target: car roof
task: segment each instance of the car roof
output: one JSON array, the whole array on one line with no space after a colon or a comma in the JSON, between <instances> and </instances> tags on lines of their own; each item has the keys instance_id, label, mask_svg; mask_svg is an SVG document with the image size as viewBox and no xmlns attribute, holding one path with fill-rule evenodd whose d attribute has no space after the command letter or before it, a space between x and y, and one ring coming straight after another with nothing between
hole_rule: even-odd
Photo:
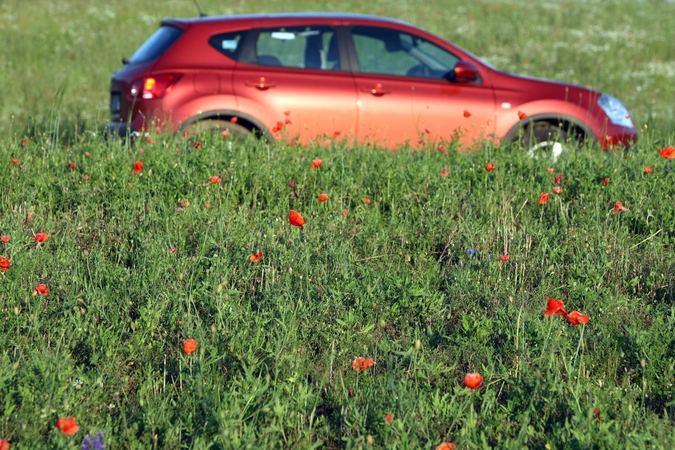
<instances>
[{"instance_id":1,"label":"car roof","mask_svg":"<svg viewBox=\"0 0 675 450\"><path fill-rule=\"evenodd\" d=\"M201 24L211 24L227 22L254 22L284 20L305 20L309 19L366 22L377 22L395 25L402 25L410 27L417 28L415 25L399 20L391 18L364 14L321 12L306 12L302 13L283 13L261 14L250 14L230 15L164 19L162 24L175 26L184 29L192 25Z\"/></svg>"}]
</instances>

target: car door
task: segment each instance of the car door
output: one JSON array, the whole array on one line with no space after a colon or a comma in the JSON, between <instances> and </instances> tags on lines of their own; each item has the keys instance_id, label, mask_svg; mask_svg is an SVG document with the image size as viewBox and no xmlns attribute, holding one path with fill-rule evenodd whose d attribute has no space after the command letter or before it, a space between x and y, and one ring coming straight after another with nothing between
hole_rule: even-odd
<instances>
[{"instance_id":1,"label":"car door","mask_svg":"<svg viewBox=\"0 0 675 450\"><path fill-rule=\"evenodd\" d=\"M461 60L447 49L417 35L405 33L401 35L402 44L408 53L418 60L419 64L409 70L409 75L414 77L414 95L413 108L416 122L420 128L424 129L431 142L447 142L458 141L461 149L469 149L480 141L490 137L495 131L495 101L493 89L479 76L473 81L457 81L454 69Z\"/></svg>"},{"instance_id":2,"label":"car door","mask_svg":"<svg viewBox=\"0 0 675 450\"><path fill-rule=\"evenodd\" d=\"M352 26L350 30L348 47L353 54L354 76L357 92L358 141L362 143L371 143L393 149L408 142L414 145L421 138L420 130L414 120L413 85L405 76L407 64L406 55L400 47L397 32L386 28L367 26Z\"/></svg>"},{"instance_id":3,"label":"car door","mask_svg":"<svg viewBox=\"0 0 675 450\"><path fill-rule=\"evenodd\" d=\"M259 119L275 134L283 139L296 140L305 145L316 139L334 138L337 134L342 137L354 137L356 133L356 95L354 81L349 72L341 70L345 65L340 56L337 28L331 25L294 25L257 28L251 31L243 49L234 76L234 83L238 106L241 111Z\"/></svg>"},{"instance_id":4,"label":"car door","mask_svg":"<svg viewBox=\"0 0 675 450\"><path fill-rule=\"evenodd\" d=\"M358 117L358 132L360 140L366 140L371 136L386 140L388 148L408 141L415 146L429 142L460 140L463 145L494 132L494 96L491 89L480 81L458 83L453 81L454 67L460 59L448 50L418 35L391 28L371 26L352 26L351 31L353 47L358 65L355 77L359 102Z\"/></svg>"}]
</instances>

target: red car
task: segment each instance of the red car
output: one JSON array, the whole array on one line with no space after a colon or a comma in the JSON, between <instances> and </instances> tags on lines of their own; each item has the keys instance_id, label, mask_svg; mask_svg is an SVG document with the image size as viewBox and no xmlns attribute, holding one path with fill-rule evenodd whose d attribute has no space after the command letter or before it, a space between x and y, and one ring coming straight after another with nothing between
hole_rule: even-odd
<instances>
[{"instance_id":1,"label":"red car","mask_svg":"<svg viewBox=\"0 0 675 450\"><path fill-rule=\"evenodd\" d=\"M213 130L227 136L255 135L297 141L305 146L314 140L340 139L395 148L403 144L459 141L465 149L478 140L512 141L520 138L532 154L548 150L556 157L569 139L598 141L604 148L613 145L629 147L637 141L637 133L627 109L619 100L584 87L501 72L474 55L422 29L397 20L362 15L309 13L303 14L249 15L164 20L159 28L112 77L109 131L124 137L165 130L187 134Z\"/></svg>"}]
</instances>

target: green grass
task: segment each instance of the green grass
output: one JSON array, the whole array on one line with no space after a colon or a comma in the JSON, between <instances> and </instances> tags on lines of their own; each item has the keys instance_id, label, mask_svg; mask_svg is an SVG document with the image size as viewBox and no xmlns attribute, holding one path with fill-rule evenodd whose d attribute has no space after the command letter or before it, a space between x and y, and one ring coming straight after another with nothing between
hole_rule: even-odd
<instances>
[{"instance_id":1,"label":"green grass","mask_svg":"<svg viewBox=\"0 0 675 450\"><path fill-rule=\"evenodd\" d=\"M500 447L606 448L673 445L674 253L673 175L648 134L642 140L648 150L628 155L585 148L560 161L551 175L546 161L524 158L518 148L483 149L475 154L330 148L299 149L261 143L230 146L221 139L194 150L190 142L167 139L129 149L84 137L66 149L52 152L46 140L21 148L17 141L2 150L1 161L18 155L21 164L0 164L2 232L12 237L1 249L14 265L0 277L2 296L0 391L5 404L0 426L2 435L31 448L68 447L53 425L57 417L77 416L85 432L103 431L114 448L198 448L360 446L371 434L375 447L426 447L450 438L465 448ZM563 299L569 307L592 315L584 331L559 317L543 317L547 296ZM463 374L480 370L486 386L474 393L462 386ZM539 206L539 193L551 190L556 173L563 173L562 194ZM350 366L356 356L374 357L375 366L363 374ZM289 209L300 211L308 221L304 232L288 224ZM198 351L189 357L180 351L186 337L198 340ZM49 297L30 295L41 281L50 285ZM622 201L630 211L612 215L614 201ZM51 237L38 246L31 238L40 230ZM146 171L131 175L134 160L142 159ZM259 249L265 256L255 265L248 258ZM324 161L320 169L309 169L316 156ZM219 173L223 181L213 186L207 179ZM331 197L325 204L315 200L322 191ZM488 159L497 165L493 173L483 169ZM507 253L512 260L501 263L496 256ZM386 425L384 415L393 413L394 421Z\"/></svg>"},{"instance_id":2,"label":"green grass","mask_svg":"<svg viewBox=\"0 0 675 450\"><path fill-rule=\"evenodd\" d=\"M675 27L675 3L660 1L550 1L468 2L457 0L435 0L421 4L399 0L374 0L367 2L352 0L318 1L312 0L256 0L242 1L200 0L201 8L210 15L262 12L307 11L337 11L384 15L401 19L429 30L485 58L502 70L585 85L614 95L628 105L636 124L672 133L675 113L675 48L672 44L672 31ZM57 90L65 88L61 109L62 133L69 135L86 130L97 131L108 118L109 82L111 74L122 66L121 59L129 56L156 30L161 19L167 17L194 17L198 13L191 0L164 2L161 6L150 0L101 4L83 0L45 1L4 0L0 7L0 85L4 87L0 104L0 136L30 135L50 131L50 114L58 104Z\"/></svg>"},{"instance_id":3,"label":"green grass","mask_svg":"<svg viewBox=\"0 0 675 450\"><path fill-rule=\"evenodd\" d=\"M108 77L155 28L160 17L195 15L191 1L171 2L159 10L148 2L92 7L86 2L7 2L0 5L0 84L6 87L0 107L0 234L12 237L0 250L13 264L0 277L0 435L16 449L80 448L84 435L103 430L108 448L430 448L449 440L464 448L673 448L675 444L673 385L675 378L675 176L657 149L675 143L673 127L673 3L516 2L499 4L443 2L422 6L401 2L332 2L319 9L385 14L414 22L490 59L503 69L594 86L625 100L642 130L639 151L625 153L586 147L565 155L549 173L550 162L526 158L519 146L485 147L474 153L400 150L393 152L333 145L301 149L261 142L232 145L223 139L202 141L203 149L194 149L192 141L165 136L127 148L92 135L107 121ZM221 2L200 2L207 13L317 9L309 1L228 2L226 12ZM586 327L569 325L561 316L543 317L547 296L564 300L568 309L591 315ZM71 439L55 429L56 419L75 415L82 429ZM473 392L463 386L464 373L476 371L485 377L484 387ZM350 365L356 356L373 357L375 367L358 373ZM308 220L304 232L288 223L289 209L298 210ZM185 338L197 339L198 350L190 356L181 351ZM39 282L49 285L49 297L32 295ZM556 174L563 174L561 196L552 193ZM140 175L130 173L136 159L146 166ZM38 245L32 236L46 231L50 239ZM552 194L548 204L537 203L542 190ZM265 256L255 265L248 258L259 249ZM611 213L618 200L630 211ZM320 169L309 169L314 158L324 160ZM219 185L208 182L213 174L223 177ZM321 192L330 196L326 204L316 201ZM497 167L492 173L483 168L489 160Z\"/></svg>"}]
</instances>

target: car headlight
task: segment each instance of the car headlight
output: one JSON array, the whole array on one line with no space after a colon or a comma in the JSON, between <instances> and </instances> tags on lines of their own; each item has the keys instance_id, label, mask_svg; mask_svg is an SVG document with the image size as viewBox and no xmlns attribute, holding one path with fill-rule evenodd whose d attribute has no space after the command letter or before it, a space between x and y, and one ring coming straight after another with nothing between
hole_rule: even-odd
<instances>
[{"instance_id":1,"label":"car headlight","mask_svg":"<svg viewBox=\"0 0 675 450\"><path fill-rule=\"evenodd\" d=\"M607 94L602 94L597 101L598 105L602 108L612 123L612 124L629 128L634 128L634 124L630 116L630 113L626 106L619 100Z\"/></svg>"}]
</instances>

